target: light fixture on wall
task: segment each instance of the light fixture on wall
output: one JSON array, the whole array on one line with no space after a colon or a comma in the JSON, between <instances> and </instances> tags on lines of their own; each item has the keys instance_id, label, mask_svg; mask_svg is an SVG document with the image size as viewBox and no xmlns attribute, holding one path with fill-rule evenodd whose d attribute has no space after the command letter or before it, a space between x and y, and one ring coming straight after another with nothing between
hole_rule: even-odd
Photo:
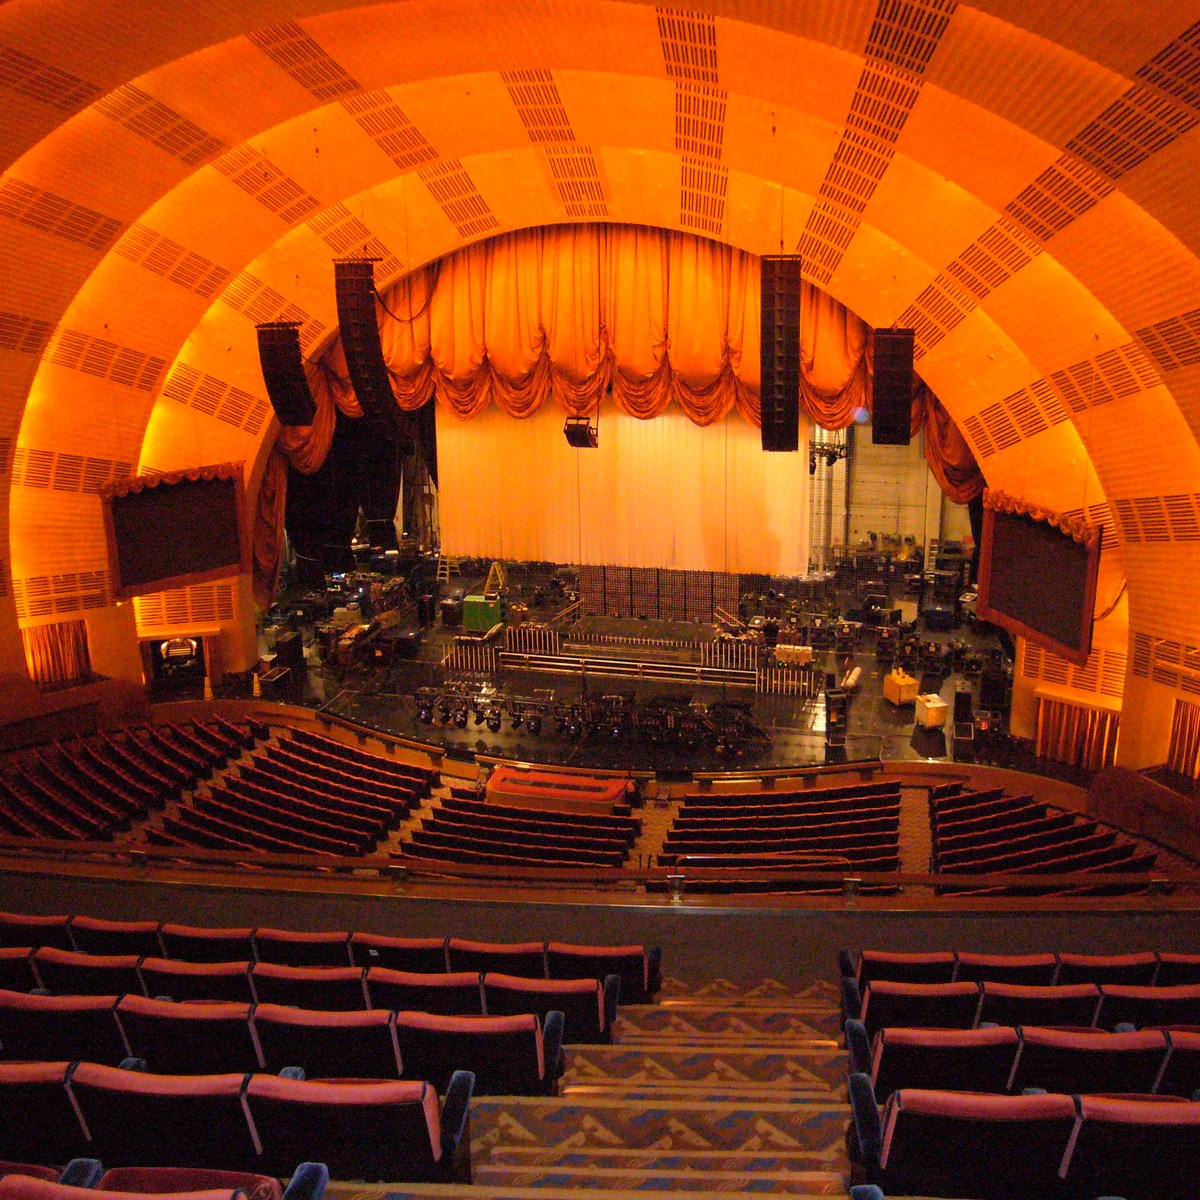
<instances>
[{"instance_id":1,"label":"light fixture on wall","mask_svg":"<svg viewBox=\"0 0 1200 1200\"><path fill-rule=\"evenodd\" d=\"M598 425L592 425L588 417L568 417L565 422L564 429L564 434L569 445L575 448L598 448Z\"/></svg>"},{"instance_id":2,"label":"light fixture on wall","mask_svg":"<svg viewBox=\"0 0 1200 1200\"><path fill-rule=\"evenodd\" d=\"M815 474L818 464L823 460L825 466L832 469L838 461L845 458L847 453L847 448L845 444L829 443L811 443L809 447L809 475Z\"/></svg>"}]
</instances>

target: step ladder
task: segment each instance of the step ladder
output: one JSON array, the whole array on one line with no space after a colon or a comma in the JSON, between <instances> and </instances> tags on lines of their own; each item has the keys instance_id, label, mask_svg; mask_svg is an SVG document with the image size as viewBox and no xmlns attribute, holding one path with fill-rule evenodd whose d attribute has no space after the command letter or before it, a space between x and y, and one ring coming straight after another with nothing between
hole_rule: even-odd
<instances>
[{"instance_id":1,"label":"step ladder","mask_svg":"<svg viewBox=\"0 0 1200 1200\"><path fill-rule=\"evenodd\" d=\"M449 583L451 576L457 575L461 578L462 574L461 567L461 562L460 558L439 555L436 577L436 583Z\"/></svg>"}]
</instances>

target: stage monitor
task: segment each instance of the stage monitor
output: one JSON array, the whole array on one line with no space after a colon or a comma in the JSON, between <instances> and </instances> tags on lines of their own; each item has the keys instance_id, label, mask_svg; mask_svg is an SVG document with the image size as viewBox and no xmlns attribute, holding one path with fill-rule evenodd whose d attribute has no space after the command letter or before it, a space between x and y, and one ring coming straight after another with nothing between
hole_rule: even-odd
<instances>
[{"instance_id":1,"label":"stage monitor","mask_svg":"<svg viewBox=\"0 0 1200 1200\"><path fill-rule=\"evenodd\" d=\"M995 623L1076 664L1085 665L1091 648L1092 622L1103 532L1102 528L988 490L984 496L984 521L979 568L977 618Z\"/></svg>"},{"instance_id":2,"label":"stage monitor","mask_svg":"<svg viewBox=\"0 0 1200 1200\"><path fill-rule=\"evenodd\" d=\"M243 488L241 463L198 468L185 472L141 476L107 486L101 493L114 595L119 598L190 585L250 570L248 547L242 535Z\"/></svg>"}]
</instances>

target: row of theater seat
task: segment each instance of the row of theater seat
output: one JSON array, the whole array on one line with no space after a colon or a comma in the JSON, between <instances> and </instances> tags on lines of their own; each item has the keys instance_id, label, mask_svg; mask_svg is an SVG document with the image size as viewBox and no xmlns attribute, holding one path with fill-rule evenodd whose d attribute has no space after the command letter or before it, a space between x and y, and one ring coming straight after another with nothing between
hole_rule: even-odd
<instances>
[{"instance_id":1,"label":"row of theater seat","mask_svg":"<svg viewBox=\"0 0 1200 1200\"><path fill-rule=\"evenodd\" d=\"M880 1112L868 1075L856 1073L849 1078L852 1119L848 1140L854 1178L878 1184L889 1194L966 1198L973 1200L1083 1200L1120 1195L1128 1200L1158 1200L1195 1195L1195 1181L1200 1175L1200 1102L1162 1098L1141 1098L1049 1093L1016 1096L905 1088L893 1092Z\"/></svg>"},{"instance_id":2,"label":"row of theater seat","mask_svg":"<svg viewBox=\"0 0 1200 1200\"><path fill-rule=\"evenodd\" d=\"M330 1179L325 1163L301 1162L291 1174L285 1191L278 1178L247 1171L231 1172L174 1167L119 1167L106 1169L97 1158L75 1158L62 1169L23 1162L0 1161L0 1200L131 1200L155 1197L164 1200L269 1200L321 1200Z\"/></svg>"},{"instance_id":3,"label":"row of theater seat","mask_svg":"<svg viewBox=\"0 0 1200 1200\"><path fill-rule=\"evenodd\" d=\"M266 1003L337 1012L359 1012L370 1009L439 1012L448 1015L510 1015L563 1011L567 1024L567 1042L608 1043L620 993L620 977L612 973L603 980L585 978L549 980L478 971L435 974L408 973L373 967L310 968L261 963L205 964L178 964L162 959L147 969L148 960L102 958L90 973L76 968L70 976L51 977L57 986L38 989L52 993L40 999L59 999L76 996L116 996L124 994L178 1001L223 1001L235 1003ZM67 953L46 949L37 955L63 955ZM6 988L9 995L28 996L27 992Z\"/></svg>"},{"instance_id":4,"label":"row of theater seat","mask_svg":"<svg viewBox=\"0 0 1200 1200\"><path fill-rule=\"evenodd\" d=\"M325 1162L335 1177L366 1180L470 1182L468 1115L474 1080L468 1071L455 1071L440 1102L437 1090L426 1081L318 1081L264 1074L157 1075L92 1063L34 1062L0 1064L0 1157L53 1165L87 1154L115 1166L175 1165L281 1175L306 1158Z\"/></svg>"},{"instance_id":5,"label":"row of theater seat","mask_svg":"<svg viewBox=\"0 0 1200 1200\"><path fill-rule=\"evenodd\" d=\"M245 964L257 961L290 966L374 966L419 973L493 971L535 978L567 979L621 977L621 999L628 1004L650 1002L661 986L661 948L636 945L601 946L555 941L496 943L456 937L400 937L356 931L292 931L265 927L211 928L150 921L120 921L82 916L31 916L0 912L0 985L16 991L44 985L50 991L72 990L37 981L28 983L31 960L47 971L86 970L111 965L124 970L137 963L100 964L96 959L111 957L150 960L149 969L169 971L159 958L190 964ZM86 992L141 990L140 987L87 985Z\"/></svg>"},{"instance_id":6,"label":"row of theater seat","mask_svg":"<svg viewBox=\"0 0 1200 1200\"><path fill-rule=\"evenodd\" d=\"M301 1068L307 1078L425 1079L444 1092L454 1068L473 1071L478 1094L554 1094L562 1072L563 1011L545 1010L544 1020L536 1013L487 1016L448 1016L423 1012L379 1010L318 1011L265 1003L201 1002L180 1003L134 995L50 997L0 991L0 1052L9 1061L91 1061L116 1065L131 1057L145 1061L151 1071L161 1074L204 1074Z\"/></svg>"},{"instance_id":7,"label":"row of theater seat","mask_svg":"<svg viewBox=\"0 0 1200 1200\"><path fill-rule=\"evenodd\" d=\"M864 949L856 960L849 950L840 950L837 961L842 978L852 978L861 990L876 980L913 983L996 982L1037 985L1091 983L1154 986L1200 984L1200 953L1153 951L1118 954L1051 952L1008 954L957 951L901 952Z\"/></svg>"},{"instance_id":8,"label":"row of theater seat","mask_svg":"<svg viewBox=\"0 0 1200 1200\"><path fill-rule=\"evenodd\" d=\"M876 1032L872 1043L862 1022L847 1021L846 1038L851 1070L867 1074L881 1103L899 1087L1018 1094L1028 1089L1070 1093L1128 1093L1192 1098L1200 1088L1200 1030L1147 1029L1133 1032L1085 1031L1061 1028L994 1026L965 1030L884 1027Z\"/></svg>"},{"instance_id":9,"label":"row of theater seat","mask_svg":"<svg viewBox=\"0 0 1200 1200\"><path fill-rule=\"evenodd\" d=\"M984 1024L1056 1026L1113 1029L1124 1026L1141 1028L1168 1025L1200 1025L1200 984L1160 987L1112 984L1031 985L967 981L943 984L914 984L875 980L861 994L853 978L842 979L844 1016L861 1021L871 1035L886 1027L968 1029Z\"/></svg>"}]
</instances>

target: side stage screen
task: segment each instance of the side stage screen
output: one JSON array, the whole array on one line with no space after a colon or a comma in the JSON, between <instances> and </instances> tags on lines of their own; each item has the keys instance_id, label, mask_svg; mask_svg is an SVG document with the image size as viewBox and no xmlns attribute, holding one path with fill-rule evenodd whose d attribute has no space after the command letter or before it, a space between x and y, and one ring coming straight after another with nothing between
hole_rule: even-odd
<instances>
[{"instance_id":1,"label":"side stage screen","mask_svg":"<svg viewBox=\"0 0 1200 1200\"><path fill-rule=\"evenodd\" d=\"M1100 554L1100 530L1091 545L1075 538L1048 521L1015 511L1002 511L986 508L981 552L977 614L982 619L993 622L1077 664L1085 665L1091 647L1092 621Z\"/></svg>"},{"instance_id":2,"label":"side stage screen","mask_svg":"<svg viewBox=\"0 0 1200 1200\"><path fill-rule=\"evenodd\" d=\"M123 597L211 580L247 569L241 534L241 470L234 474L210 475L209 471L183 476L167 476L156 481L136 480L119 486L104 500L115 595Z\"/></svg>"}]
</instances>

